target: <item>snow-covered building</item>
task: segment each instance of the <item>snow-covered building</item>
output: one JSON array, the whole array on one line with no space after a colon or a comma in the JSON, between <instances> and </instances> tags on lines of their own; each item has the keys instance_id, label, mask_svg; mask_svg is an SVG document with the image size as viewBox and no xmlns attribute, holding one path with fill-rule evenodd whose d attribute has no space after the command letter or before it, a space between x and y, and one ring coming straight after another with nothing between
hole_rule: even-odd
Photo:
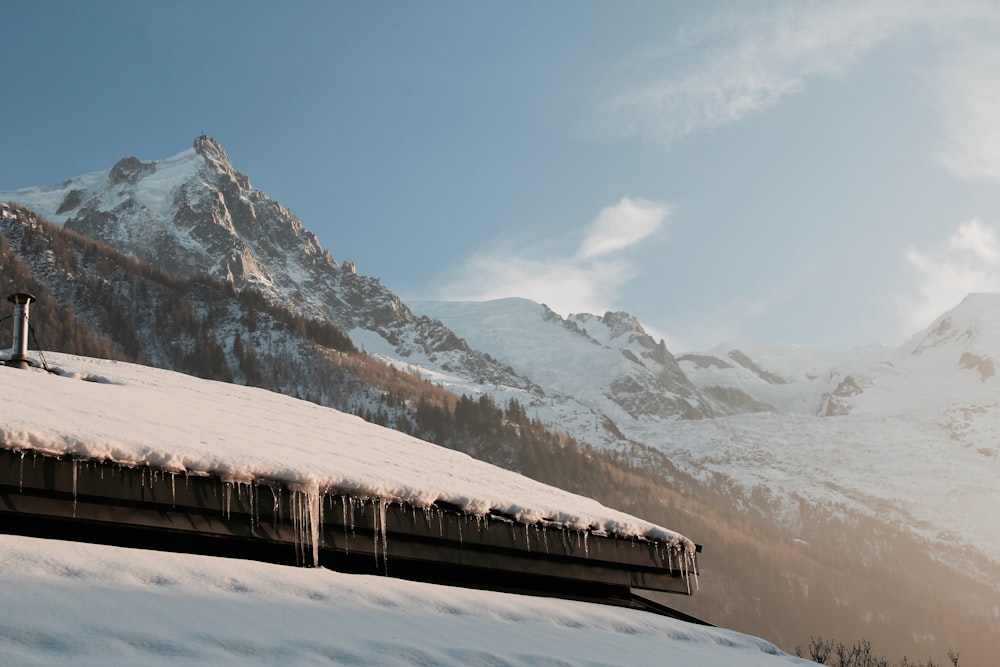
<instances>
[{"instance_id":1,"label":"snow-covered building","mask_svg":"<svg viewBox=\"0 0 1000 667\"><path fill-rule=\"evenodd\" d=\"M683 535L460 454L321 406L258 389L207 381L160 369L52 353L49 370L0 368L0 389L6 413L0 431L0 510L7 532L156 549L238 557L480 588L533 593L635 606L649 604L633 592L644 589L689 594L696 588L696 545Z\"/></svg>"}]
</instances>

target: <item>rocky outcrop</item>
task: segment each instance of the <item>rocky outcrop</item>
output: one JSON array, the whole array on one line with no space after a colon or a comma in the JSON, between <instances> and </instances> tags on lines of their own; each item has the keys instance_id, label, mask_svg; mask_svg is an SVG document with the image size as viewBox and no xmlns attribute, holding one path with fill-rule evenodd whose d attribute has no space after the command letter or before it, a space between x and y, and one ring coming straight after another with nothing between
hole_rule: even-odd
<instances>
[{"instance_id":1,"label":"rocky outcrop","mask_svg":"<svg viewBox=\"0 0 1000 667\"><path fill-rule=\"evenodd\" d=\"M863 393L863 390L853 376L847 374L839 383L834 391L824 395L818 415L826 417L841 416L849 414L851 410L851 403L846 399Z\"/></svg>"},{"instance_id":2,"label":"rocky outcrop","mask_svg":"<svg viewBox=\"0 0 1000 667\"><path fill-rule=\"evenodd\" d=\"M786 384L787 380L775 374L761 368L743 352L737 349L733 349L727 354L731 359L753 373L761 379L770 384Z\"/></svg>"},{"instance_id":3,"label":"rocky outcrop","mask_svg":"<svg viewBox=\"0 0 1000 667\"><path fill-rule=\"evenodd\" d=\"M988 356L975 354L968 352L962 354L959 363L960 367L964 369L974 370L978 372L982 383L996 375L997 365L994 359Z\"/></svg>"}]
</instances>

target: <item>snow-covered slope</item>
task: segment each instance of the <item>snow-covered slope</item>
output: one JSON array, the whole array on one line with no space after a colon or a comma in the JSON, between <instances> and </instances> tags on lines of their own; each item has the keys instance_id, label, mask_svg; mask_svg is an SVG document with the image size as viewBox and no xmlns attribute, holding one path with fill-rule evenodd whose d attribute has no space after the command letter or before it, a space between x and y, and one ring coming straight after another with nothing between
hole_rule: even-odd
<instances>
[{"instance_id":1,"label":"snow-covered slope","mask_svg":"<svg viewBox=\"0 0 1000 667\"><path fill-rule=\"evenodd\" d=\"M410 301L413 312L443 322L476 349L481 350L543 390L530 393L452 377L447 384L457 391L472 393L487 392L505 398L516 398L532 415L586 443L615 449L628 438L622 433L628 425L659 423L705 418L744 410L725 400L717 400L691 383L663 342L654 340L634 317L624 312L609 312L602 316L583 314L563 318L544 305L516 297L487 302Z\"/></svg>"},{"instance_id":2,"label":"snow-covered slope","mask_svg":"<svg viewBox=\"0 0 1000 667\"><path fill-rule=\"evenodd\" d=\"M813 664L784 654L763 640L727 630L697 626L640 611L576 602L442 587L399 580L197 556L133 550L13 536L0 536L0 581L5 603L0 608L0 651L4 663L24 667L71 663L77 667L116 665L355 665L359 666L430 665L465 667L472 665L697 665L707 667L772 667Z\"/></svg>"},{"instance_id":3,"label":"snow-covered slope","mask_svg":"<svg viewBox=\"0 0 1000 667\"><path fill-rule=\"evenodd\" d=\"M572 397L591 408L605 413L614 420L701 418L712 414L712 409L683 374L661 340L658 344L642 328L636 319L626 313L608 313L602 317L579 315L564 319L546 307L524 299L513 298L483 303L413 301L410 305L414 311L447 322L474 347L508 363L518 372L550 392Z\"/></svg>"}]
</instances>

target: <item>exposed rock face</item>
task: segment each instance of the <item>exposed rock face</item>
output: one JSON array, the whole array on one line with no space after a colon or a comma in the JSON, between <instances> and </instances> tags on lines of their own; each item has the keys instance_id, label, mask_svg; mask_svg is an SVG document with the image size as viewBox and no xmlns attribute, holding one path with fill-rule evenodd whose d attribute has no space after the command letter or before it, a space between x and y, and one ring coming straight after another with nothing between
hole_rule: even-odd
<instances>
[{"instance_id":1,"label":"exposed rock face","mask_svg":"<svg viewBox=\"0 0 1000 667\"><path fill-rule=\"evenodd\" d=\"M988 356L974 354L969 352L962 353L959 363L963 369L977 370L980 376L980 380L984 382L992 377L996 374L997 366L995 360Z\"/></svg>"},{"instance_id":2,"label":"exposed rock face","mask_svg":"<svg viewBox=\"0 0 1000 667\"><path fill-rule=\"evenodd\" d=\"M715 356L702 354L695 354L690 353L679 356L677 361L686 361L691 363L697 368L712 368L725 369L732 368L732 365Z\"/></svg>"},{"instance_id":3,"label":"exposed rock face","mask_svg":"<svg viewBox=\"0 0 1000 667\"><path fill-rule=\"evenodd\" d=\"M853 376L847 375L840 382L834 391L825 395L822 406L820 410L820 415L828 417L833 416L840 416L848 414L851 410L851 404L845 399L862 394L863 390Z\"/></svg>"},{"instance_id":4,"label":"exposed rock face","mask_svg":"<svg viewBox=\"0 0 1000 667\"><path fill-rule=\"evenodd\" d=\"M111 168L108 180L110 184L115 185L124 183L135 184L141 176L155 171L155 163L142 163L135 156L124 158Z\"/></svg>"},{"instance_id":5,"label":"exposed rock face","mask_svg":"<svg viewBox=\"0 0 1000 667\"><path fill-rule=\"evenodd\" d=\"M785 384L787 380L775 374L761 368L751 359L744 353L737 349L729 351L729 357L738 364L749 370L766 382L770 384Z\"/></svg>"},{"instance_id":6,"label":"exposed rock face","mask_svg":"<svg viewBox=\"0 0 1000 667\"><path fill-rule=\"evenodd\" d=\"M702 392L709 395L719 403L726 406L734 413L776 412L774 407L762 401L757 400L742 390L732 387L713 386L701 387Z\"/></svg>"}]
</instances>

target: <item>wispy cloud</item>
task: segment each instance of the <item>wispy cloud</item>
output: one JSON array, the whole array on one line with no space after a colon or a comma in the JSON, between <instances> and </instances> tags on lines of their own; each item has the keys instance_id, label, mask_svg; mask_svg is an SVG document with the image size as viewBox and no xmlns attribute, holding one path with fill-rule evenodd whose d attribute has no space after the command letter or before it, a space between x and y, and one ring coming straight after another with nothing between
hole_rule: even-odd
<instances>
[{"instance_id":1,"label":"wispy cloud","mask_svg":"<svg viewBox=\"0 0 1000 667\"><path fill-rule=\"evenodd\" d=\"M636 85L612 99L609 105L609 118L621 133L668 144L691 134L712 129L773 106L787 96L802 90L810 77L837 74L857 61L865 52L901 28L914 22L921 12L917 2L843 3L792 3L769 15L750 14L720 23L718 29L727 32L729 47L714 51L688 71L653 78Z\"/></svg>"},{"instance_id":2,"label":"wispy cloud","mask_svg":"<svg viewBox=\"0 0 1000 667\"><path fill-rule=\"evenodd\" d=\"M958 226L949 239L937 247L922 250L912 246L905 249L905 258L914 275L913 291L898 299L898 310L904 334L911 334L926 327L945 311L959 303L968 294L976 292L994 292L1000 290L1000 237L998 228L976 218Z\"/></svg>"},{"instance_id":3,"label":"wispy cloud","mask_svg":"<svg viewBox=\"0 0 1000 667\"><path fill-rule=\"evenodd\" d=\"M661 231L670 211L664 204L625 197L614 205L605 208L584 231L582 241L540 257L533 248L540 244L488 249L472 256L440 280L444 283L436 290L437 299L481 301L514 296L527 298L545 304L564 315L573 312L603 313L614 306L622 287L636 276L636 266L622 253ZM551 247L559 245L549 242L540 245Z\"/></svg>"},{"instance_id":4,"label":"wispy cloud","mask_svg":"<svg viewBox=\"0 0 1000 667\"><path fill-rule=\"evenodd\" d=\"M1000 76L1000 45L996 41L996 30L1000 28L1000 7L995 12L983 14L980 26L991 25L990 35L980 36L971 31L964 31L953 40L956 46L931 78L944 120L946 142L941 154L942 164L956 176L973 180L1000 181L1000 125L997 121L1000 116L1000 91L996 84Z\"/></svg>"},{"instance_id":5,"label":"wispy cloud","mask_svg":"<svg viewBox=\"0 0 1000 667\"><path fill-rule=\"evenodd\" d=\"M812 80L845 72L877 45L915 29L922 30L922 45L938 59L938 69L924 78L932 98L940 99L948 143L942 150L944 165L961 177L1000 179L1000 127L994 121L1000 111L1000 95L995 84L1000 66L1000 47L994 38L1000 22L1000 6L978 0L957 0L946 3L912 0L860 1L848 2L794 2L762 14L756 6L681 33L674 48L654 57L646 56L630 73L641 78L608 97L603 114L605 133L668 145L687 137L719 127L776 106L787 97L805 90ZM679 72L673 62L694 63ZM698 52L700 42L710 47Z\"/></svg>"}]
</instances>

